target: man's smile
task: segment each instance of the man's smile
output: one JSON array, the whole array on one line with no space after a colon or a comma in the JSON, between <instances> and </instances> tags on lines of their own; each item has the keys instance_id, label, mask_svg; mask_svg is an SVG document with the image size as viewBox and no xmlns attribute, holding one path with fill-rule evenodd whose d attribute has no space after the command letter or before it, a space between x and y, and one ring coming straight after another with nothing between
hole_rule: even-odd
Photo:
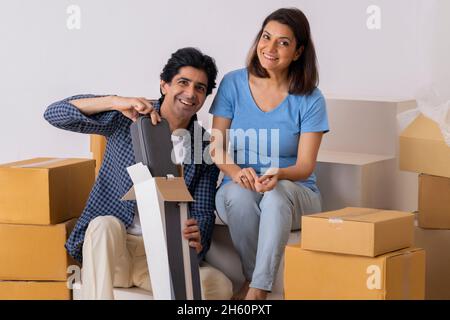
<instances>
[{"instance_id":1,"label":"man's smile","mask_svg":"<svg viewBox=\"0 0 450 320\"><path fill-rule=\"evenodd\" d=\"M195 105L196 104L192 102L188 102L187 100L182 99L178 99L178 101L180 101L183 105L190 106L191 106L191 107Z\"/></svg>"}]
</instances>

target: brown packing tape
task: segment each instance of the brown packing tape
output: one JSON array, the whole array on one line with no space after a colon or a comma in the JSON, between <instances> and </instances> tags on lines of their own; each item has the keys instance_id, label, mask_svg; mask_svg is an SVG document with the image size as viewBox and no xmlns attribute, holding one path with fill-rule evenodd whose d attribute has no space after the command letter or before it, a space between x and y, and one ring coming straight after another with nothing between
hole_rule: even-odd
<instances>
[{"instance_id":1,"label":"brown packing tape","mask_svg":"<svg viewBox=\"0 0 450 320\"><path fill-rule=\"evenodd\" d=\"M384 210L376 209L359 208L349 207L344 209L348 209L348 212L335 216L330 216L329 215L328 220L336 220L336 221L340 219L343 220L342 218L346 218L357 217L363 216L376 213Z\"/></svg>"},{"instance_id":2,"label":"brown packing tape","mask_svg":"<svg viewBox=\"0 0 450 320\"><path fill-rule=\"evenodd\" d=\"M341 223L346 220L345 219L350 217L350 218L363 216L379 212L384 210L374 209L370 209L372 210L368 210L361 212L357 212L340 216L332 216L328 218L328 222L333 224L336 223Z\"/></svg>"},{"instance_id":3,"label":"brown packing tape","mask_svg":"<svg viewBox=\"0 0 450 320\"><path fill-rule=\"evenodd\" d=\"M389 220L402 219L410 215L412 216L410 212L405 212L393 210L376 209L372 209L368 210L366 209L362 212L356 212L339 215L332 215L326 216L321 214L317 214L318 217L328 219L330 223L340 223L346 221L358 222L369 223L374 223L381 222ZM341 209L344 211L346 209Z\"/></svg>"}]
</instances>

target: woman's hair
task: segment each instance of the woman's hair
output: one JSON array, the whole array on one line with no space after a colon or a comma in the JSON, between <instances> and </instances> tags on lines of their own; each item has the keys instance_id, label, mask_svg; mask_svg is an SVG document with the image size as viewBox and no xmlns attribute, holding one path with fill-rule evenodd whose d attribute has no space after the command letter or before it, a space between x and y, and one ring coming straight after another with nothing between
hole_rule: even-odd
<instances>
[{"instance_id":1,"label":"woman's hair","mask_svg":"<svg viewBox=\"0 0 450 320\"><path fill-rule=\"evenodd\" d=\"M256 37L248 56L247 67L248 71L253 75L262 78L267 78L270 76L260 63L257 53L257 46L265 26L271 21L276 21L289 27L293 31L296 41L296 51L303 45L304 48L300 58L295 61L292 61L289 67L288 77L290 82L289 89L289 94L304 95L311 94L313 90L318 86L319 78L317 64L317 59L313 42L311 36L310 26L308 20L301 10L294 8L282 8L275 11L265 18L261 28Z\"/></svg>"},{"instance_id":2,"label":"woman's hair","mask_svg":"<svg viewBox=\"0 0 450 320\"><path fill-rule=\"evenodd\" d=\"M180 69L183 67L189 66L203 71L206 73L208 79L206 95L209 95L216 86L217 68L214 59L207 55L204 55L200 50L190 47L179 49L173 53L167 62L162 71L159 78L167 83L170 83L174 77L174 76L178 74Z\"/></svg>"}]
</instances>

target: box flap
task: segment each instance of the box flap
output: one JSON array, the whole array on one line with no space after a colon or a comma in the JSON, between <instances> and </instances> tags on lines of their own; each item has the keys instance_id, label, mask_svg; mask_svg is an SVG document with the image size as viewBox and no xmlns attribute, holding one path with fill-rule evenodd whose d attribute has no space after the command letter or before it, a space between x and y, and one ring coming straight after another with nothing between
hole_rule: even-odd
<instances>
[{"instance_id":1,"label":"box flap","mask_svg":"<svg viewBox=\"0 0 450 320\"><path fill-rule=\"evenodd\" d=\"M354 216L358 216L370 213L378 212L379 210L378 209L368 208L351 207L347 207L342 209L331 211L314 214L306 216L305 217L329 218L344 218L344 217L348 218Z\"/></svg>"},{"instance_id":2,"label":"box flap","mask_svg":"<svg viewBox=\"0 0 450 320\"><path fill-rule=\"evenodd\" d=\"M152 178L152 176L148 168L140 162L132 166L126 168L134 184L121 199L122 200L135 200L136 198L134 189L134 185L135 185L151 178Z\"/></svg>"},{"instance_id":3,"label":"box flap","mask_svg":"<svg viewBox=\"0 0 450 320\"><path fill-rule=\"evenodd\" d=\"M95 161L92 159L70 158L35 158L31 159L25 160L0 165L0 168L30 168L45 169L49 169L69 165L87 161Z\"/></svg>"},{"instance_id":4,"label":"box flap","mask_svg":"<svg viewBox=\"0 0 450 320\"><path fill-rule=\"evenodd\" d=\"M305 218L315 218L328 219L330 223L338 223L346 221L352 221L373 223L406 217L412 215L412 213L397 211L366 208L352 207L348 207L343 209L316 214L305 216Z\"/></svg>"},{"instance_id":5,"label":"box flap","mask_svg":"<svg viewBox=\"0 0 450 320\"><path fill-rule=\"evenodd\" d=\"M194 200L186 186L184 179L180 177L167 178L163 177L156 177L155 181L160 195L164 201L183 202L193 202Z\"/></svg>"},{"instance_id":6,"label":"box flap","mask_svg":"<svg viewBox=\"0 0 450 320\"><path fill-rule=\"evenodd\" d=\"M318 162L325 163L343 164L352 165L362 166L382 161L389 160L394 158L393 156L379 155L375 154L355 153L337 151L327 150L323 150L321 149L318 154L317 159Z\"/></svg>"},{"instance_id":7,"label":"box flap","mask_svg":"<svg viewBox=\"0 0 450 320\"><path fill-rule=\"evenodd\" d=\"M290 248L290 250L311 251L317 254L330 255L334 255L342 257L350 257L359 258L363 259L367 257L355 255L350 255L341 253L317 251L309 249L306 249L302 247L301 243L296 243L294 244L288 244L287 243L286 248ZM394 251L379 255L375 257L368 257L369 258L378 259L382 259L389 258L414 252L424 250L424 249L417 247L410 247L406 248Z\"/></svg>"},{"instance_id":8,"label":"box flap","mask_svg":"<svg viewBox=\"0 0 450 320\"><path fill-rule=\"evenodd\" d=\"M164 201L181 202L193 202L194 200L191 195L185 183L184 178L180 177L155 177L154 180L159 194ZM135 186L136 185L145 181L153 178L147 166L146 166L141 163L138 163L134 165L127 168L127 170ZM122 198L122 200L135 200L136 198L134 188L133 186Z\"/></svg>"},{"instance_id":9,"label":"box flap","mask_svg":"<svg viewBox=\"0 0 450 320\"><path fill-rule=\"evenodd\" d=\"M441 131L437 123L421 114L400 134L401 137L410 138L420 139L433 140L440 142L445 142Z\"/></svg>"},{"instance_id":10,"label":"box flap","mask_svg":"<svg viewBox=\"0 0 450 320\"><path fill-rule=\"evenodd\" d=\"M408 247L410 248L405 248L400 250L394 251L378 256L376 257L379 258L385 258L387 259L401 255L403 255L415 252L424 250L425 249L414 247Z\"/></svg>"},{"instance_id":11,"label":"box flap","mask_svg":"<svg viewBox=\"0 0 450 320\"><path fill-rule=\"evenodd\" d=\"M134 187L135 186L131 187L128 191L121 199L122 200L136 200L135 189L134 191Z\"/></svg>"}]
</instances>

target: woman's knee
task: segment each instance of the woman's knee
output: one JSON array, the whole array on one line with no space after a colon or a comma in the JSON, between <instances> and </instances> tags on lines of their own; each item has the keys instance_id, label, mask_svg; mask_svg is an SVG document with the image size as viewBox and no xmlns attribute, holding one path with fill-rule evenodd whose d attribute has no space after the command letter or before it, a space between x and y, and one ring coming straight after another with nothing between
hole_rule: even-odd
<instances>
[{"instance_id":1,"label":"woman's knee","mask_svg":"<svg viewBox=\"0 0 450 320\"><path fill-rule=\"evenodd\" d=\"M289 205L292 206L292 202L290 198L289 189L291 181L282 180L277 183L275 188L270 191L265 192L263 198L261 202L261 207L270 206L274 206L276 207Z\"/></svg>"},{"instance_id":2,"label":"woman's knee","mask_svg":"<svg viewBox=\"0 0 450 320\"><path fill-rule=\"evenodd\" d=\"M257 208L258 204L258 200L256 194L256 192L243 188L237 184L231 182L224 186L224 190L219 190L216 200L222 202L216 206L219 208L222 208L227 211L235 209L241 209L238 211L246 211L250 209Z\"/></svg>"}]
</instances>

